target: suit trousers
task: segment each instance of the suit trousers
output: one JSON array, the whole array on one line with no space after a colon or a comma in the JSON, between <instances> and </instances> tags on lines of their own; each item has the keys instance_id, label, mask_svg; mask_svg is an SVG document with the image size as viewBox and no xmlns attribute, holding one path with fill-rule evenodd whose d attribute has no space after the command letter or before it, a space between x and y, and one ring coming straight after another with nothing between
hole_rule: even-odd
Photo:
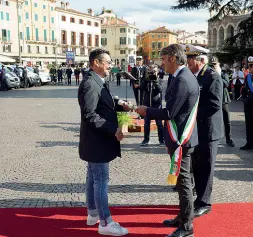
<instances>
[{"instance_id":1,"label":"suit trousers","mask_svg":"<svg viewBox=\"0 0 253 237\"><path fill-rule=\"evenodd\" d=\"M246 128L246 135L247 145L253 147L253 102L245 102L244 105L245 120Z\"/></svg>"},{"instance_id":2,"label":"suit trousers","mask_svg":"<svg viewBox=\"0 0 253 237\"><path fill-rule=\"evenodd\" d=\"M201 141L200 139L198 147L197 146L192 154L192 166L194 179L197 197L194 203L194 207L196 208L204 206L211 206L211 195L212 191L213 183L214 170L217 152L218 150L219 140L211 141Z\"/></svg>"},{"instance_id":3,"label":"suit trousers","mask_svg":"<svg viewBox=\"0 0 253 237\"><path fill-rule=\"evenodd\" d=\"M149 140L150 138L150 128L151 120L148 116L144 116L144 138L145 140ZM162 120L154 120L156 121L157 129L158 134L159 142L163 143L164 141L163 127ZM156 108L161 109L162 107L162 105L156 104L158 105L153 105L152 108ZM145 104L144 104L144 105L148 106Z\"/></svg>"},{"instance_id":4,"label":"suit trousers","mask_svg":"<svg viewBox=\"0 0 253 237\"><path fill-rule=\"evenodd\" d=\"M227 103L222 105L223 118L225 130L226 141L230 141L231 139L231 125L229 112L229 108Z\"/></svg>"},{"instance_id":5,"label":"suit trousers","mask_svg":"<svg viewBox=\"0 0 253 237\"><path fill-rule=\"evenodd\" d=\"M194 149L195 148L183 148L182 156L181 167L176 186L179 196L179 204L180 210L179 214L180 222L180 227L186 230L190 230L193 229L194 208L193 203L193 197L192 186L190 170L191 168L191 154L193 153ZM172 158L172 156L175 150L170 150L169 148L169 153Z\"/></svg>"}]
</instances>

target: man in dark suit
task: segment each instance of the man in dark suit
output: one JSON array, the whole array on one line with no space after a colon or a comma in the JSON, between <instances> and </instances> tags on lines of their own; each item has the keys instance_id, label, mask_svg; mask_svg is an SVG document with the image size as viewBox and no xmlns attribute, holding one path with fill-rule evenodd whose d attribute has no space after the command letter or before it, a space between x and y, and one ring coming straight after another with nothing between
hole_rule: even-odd
<instances>
[{"instance_id":1,"label":"man in dark suit","mask_svg":"<svg viewBox=\"0 0 253 237\"><path fill-rule=\"evenodd\" d=\"M134 96L135 96L137 106L138 105L142 105L143 103L143 90L139 90L138 88L144 80L147 80L149 76L148 74L148 70L146 66L144 64L143 66L143 61L142 59L138 59L137 61L137 65L131 69L131 75L137 80L131 80L131 83L133 87Z\"/></svg>"},{"instance_id":2,"label":"man in dark suit","mask_svg":"<svg viewBox=\"0 0 253 237\"><path fill-rule=\"evenodd\" d=\"M120 141L123 137L122 133L118 128L117 114L116 114L114 102L111 96L108 88L105 83L105 77L109 75L109 71L111 67L111 59L108 51L99 48L92 51L89 56L90 70L86 72L79 88L78 95L78 99L81 111L81 124L80 133L79 154L81 159L88 162L86 181L86 200L88 212L87 225L95 225L100 220L98 232L104 235L122 236L128 233L127 229L121 227L118 223L114 222L111 216L108 204L109 162L121 156L120 145Z\"/></svg>"},{"instance_id":3,"label":"man in dark suit","mask_svg":"<svg viewBox=\"0 0 253 237\"><path fill-rule=\"evenodd\" d=\"M175 219L164 221L164 225L168 227L178 227L176 231L167 237L186 237L193 236L193 197L190 171L191 161L191 154L196 146L198 145L198 139L196 121L197 108L199 95L199 87L196 79L189 69L185 67L186 61L186 56L182 47L176 44L172 44L161 51L162 62L164 66L165 72L174 75L165 96L166 104L166 108L162 109L152 108L141 106L137 108L137 112L142 116L146 115L151 119L156 119L165 120L164 135L166 145L168 152L172 159L172 165L171 170L176 169L178 173L173 175L173 173L169 175L169 181L177 178L177 190L179 194L179 201L180 211L178 215ZM173 155L178 154L178 159ZM178 136L172 134L176 134L177 129ZM173 165L174 161L177 164Z\"/></svg>"},{"instance_id":4,"label":"man in dark suit","mask_svg":"<svg viewBox=\"0 0 253 237\"><path fill-rule=\"evenodd\" d=\"M199 217L210 212L211 210L211 197L213 182L214 170L219 141L223 136L223 117L222 110L223 88L223 83L221 77L218 73L208 66L208 59L206 55L205 49L201 49L191 45L187 45L186 50L188 67L196 77L200 86L200 98L197 119L199 144L192 156L192 165L197 197L194 203L195 210L194 211L194 216Z\"/></svg>"}]
</instances>

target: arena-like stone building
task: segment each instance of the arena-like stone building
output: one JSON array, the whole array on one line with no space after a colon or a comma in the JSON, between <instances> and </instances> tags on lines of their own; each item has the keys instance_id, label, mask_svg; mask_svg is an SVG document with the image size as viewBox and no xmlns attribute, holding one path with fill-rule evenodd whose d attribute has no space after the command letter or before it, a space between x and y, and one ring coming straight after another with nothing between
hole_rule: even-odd
<instances>
[{"instance_id":1,"label":"arena-like stone building","mask_svg":"<svg viewBox=\"0 0 253 237\"><path fill-rule=\"evenodd\" d=\"M239 26L240 22L250 17L250 14L241 14L243 15L233 16L227 16L220 20L210 21L209 19L208 24L208 49L209 47L211 53L215 53L221 50L221 43L226 39L231 37L238 33L239 29L238 24Z\"/></svg>"}]
</instances>

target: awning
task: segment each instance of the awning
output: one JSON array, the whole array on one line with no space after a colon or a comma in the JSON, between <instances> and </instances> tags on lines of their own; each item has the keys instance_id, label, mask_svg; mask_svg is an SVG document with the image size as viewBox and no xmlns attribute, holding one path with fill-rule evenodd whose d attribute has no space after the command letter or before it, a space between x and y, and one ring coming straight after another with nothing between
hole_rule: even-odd
<instances>
[{"instance_id":1,"label":"awning","mask_svg":"<svg viewBox=\"0 0 253 237\"><path fill-rule=\"evenodd\" d=\"M2 55L0 55L0 62L3 63L12 63L16 62L16 60L10 57Z\"/></svg>"}]
</instances>

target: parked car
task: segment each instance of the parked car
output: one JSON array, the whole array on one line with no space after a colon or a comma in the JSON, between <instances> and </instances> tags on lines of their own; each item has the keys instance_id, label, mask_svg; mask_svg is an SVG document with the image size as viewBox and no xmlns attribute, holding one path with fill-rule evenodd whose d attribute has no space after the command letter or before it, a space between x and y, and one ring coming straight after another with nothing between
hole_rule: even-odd
<instances>
[{"instance_id":1,"label":"parked car","mask_svg":"<svg viewBox=\"0 0 253 237\"><path fill-rule=\"evenodd\" d=\"M20 80L14 73L6 72L6 79L7 89L9 89L9 90L13 88L20 88Z\"/></svg>"},{"instance_id":2,"label":"parked car","mask_svg":"<svg viewBox=\"0 0 253 237\"><path fill-rule=\"evenodd\" d=\"M16 85L16 89L19 88L20 88L21 84L20 78L21 80L21 75L19 77L14 73L14 67L16 66L12 65L5 65L5 67L7 71L11 76L15 78L17 86ZM21 73L21 72L20 70L20 75Z\"/></svg>"},{"instance_id":3,"label":"parked car","mask_svg":"<svg viewBox=\"0 0 253 237\"><path fill-rule=\"evenodd\" d=\"M43 71L45 70L41 70L40 69L39 74L41 81L42 86L43 84L47 84L51 83L51 78L49 72Z\"/></svg>"},{"instance_id":4,"label":"parked car","mask_svg":"<svg viewBox=\"0 0 253 237\"><path fill-rule=\"evenodd\" d=\"M13 70L10 70L5 64L4 67L5 65L6 75L6 79L7 89L9 90L13 88L20 88L20 80L16 75L16 74L11 71ZM0 64L1 69L3 64L1 63L0 63Z\"/></svg>"},{"instance_id":5,"label":"parked car","mask_svg":"<svg viewBox=\"0 0 253 237\"><path fill-rule=\"evenodd\" d=\"M32 68L28 67L26 67L27 71L28 79L28 83L29 87L34 86L41 86L41 80L39 76L40 75L38 75L35 73L34 73ZM23 66L19 66L19 67L23 72L24 68Z\"/></svg>"}]
</instances>

